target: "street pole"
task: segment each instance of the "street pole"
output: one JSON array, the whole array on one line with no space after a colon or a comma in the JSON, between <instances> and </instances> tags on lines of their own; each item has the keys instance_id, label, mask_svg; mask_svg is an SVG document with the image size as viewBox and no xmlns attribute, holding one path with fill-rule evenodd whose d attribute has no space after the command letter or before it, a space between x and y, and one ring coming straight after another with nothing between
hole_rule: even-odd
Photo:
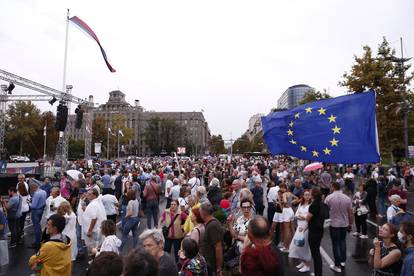
<instances>
[{"instance_id":1,"label":"street pole","mask_svg":"<svg viewBox=\"0 0 414 276\"><path fill-rule=\"evenodd\" d=\"M404 142L405 158L408 162L409 158L408 145L408 119L409 103L408 103L406 90L405 81L404 61L403 44L402 37L400 38L401 56L401 70L400 75L402 80L402 84L403 102L404 100L403 107L403 113L404 133Z\"/></svg>"},{"instance_id":2,"label":"street pole","mask_svg":"<svg viewBox=\"0 0 414 276\"><path fill-rule=\"evenodd\" d=\"M117 158L119 159L120 150L119 143L119 134L120 134L118 129L117 136Z\"/></svg>"},{"instance_id":3,"label":"street pole","mask_svg":"<svg viewBox=\"0 0 414 276\"><path fill-rule=\"evenodd\" d=\"M43 135L44 135L44 149L43 147L44 151L43 160L46 160L46 145L47 139L46 141L47 137L47 120L45 123Z\"/></svg>"},{"instance_id":4,"label":"street pole","mask_svg":"<svg viewBox=\"0 0 414 276\"><path fill-rule=\"evenodd\" d=\"M110 149L109 147L110 143L109 139L110 141L110 128L107 128L107 134L108 132L107 137L107 160L109 160L110 153Z\"/></svg>"}]
</instances>

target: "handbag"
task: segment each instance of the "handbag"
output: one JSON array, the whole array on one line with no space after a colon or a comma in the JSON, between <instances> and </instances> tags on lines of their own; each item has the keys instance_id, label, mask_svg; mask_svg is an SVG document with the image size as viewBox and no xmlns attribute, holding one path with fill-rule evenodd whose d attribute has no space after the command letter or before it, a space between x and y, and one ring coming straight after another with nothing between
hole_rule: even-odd
<instances>
[{"instance_id":1,"label":"handbag","mask_svg":"<svg viewBox=\"0 0 414 276\"><path fill-rule=\"evenodd\" d=\"M295 237L294 242L294 244L299 247L303 247L305 245L305 241L304 234L302 233L297 233L299 234Z\"/></svg>"},{"instance_id":2,"label":"handbag","mask_svg":"<svg viewBox=\"0 0 414 276\"><path fill-rule=\"evenodd\" d=\"M177 214L172 221L168 227L167 226L163 226L162 228L162 232L165 239L168 238L168 234L170 229L174 223L176 219L179 215L180 214Z\"/></svg>"}]
</instances>

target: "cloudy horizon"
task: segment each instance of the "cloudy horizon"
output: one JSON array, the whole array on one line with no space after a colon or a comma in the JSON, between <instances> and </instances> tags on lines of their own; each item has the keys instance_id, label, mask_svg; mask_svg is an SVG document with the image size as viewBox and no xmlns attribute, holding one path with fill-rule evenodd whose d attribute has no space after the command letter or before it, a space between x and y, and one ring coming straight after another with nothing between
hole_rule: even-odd
<instances>
[{"instance_id":1,"label":"cloudy horizon","mask_svg":"<svg viewBox=\"0 0 414 276\"><path fill-rule=\"evenodd\" d=\"M4 12L0 18L0 45L1 69L60 90L62 86L62 80L66 9L70 8L71 16L76 15L85 21L96 33L117 72L109 73L97 45L74 26L70 26L68 50L67 83L73 85L73 94L84 99L91 93L97 103L106 103L110 91L119 89L126 94L127 101L132 105L137 98L146 110L165 111L203 111L212 134L221 134L226 139L239 137L248 127L248 119L256 113L267 113L276 105L278 97L290 86L303 83L320 90L326 89L334 96L343 95L347 90L337 85L344 72L350 70L353 63L353 56L362 54L362 45L368 45L375 50L384 35L399 55L399 38L403 36L405 56L414 56L414 21L410 13L414 10L414 2L409 0L395 1L321 1L160 1L104 1L0 0L0 6ZM46 103L35 103L43 110L57 111ZM17 86L15 94L37 94Z\"/></svg>"}]
</instances>

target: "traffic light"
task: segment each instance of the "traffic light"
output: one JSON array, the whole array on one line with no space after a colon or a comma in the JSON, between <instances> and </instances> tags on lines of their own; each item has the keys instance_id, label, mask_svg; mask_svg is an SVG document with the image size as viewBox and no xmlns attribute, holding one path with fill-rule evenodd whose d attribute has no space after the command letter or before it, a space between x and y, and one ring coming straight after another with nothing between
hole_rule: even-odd
<instances>
[{"instance_id":1,"label":"traffic light","mask_svg":"<svg viewBox=\"0 0 414 276\"><path fill-rule=\"evenodd\" d=\"M55 125L55 129L59 131L64 131L66 127L67 124L68 110L67 106L65 105L61 102L57 107L56 120Z\"/></svg>"},{"instance_id":2,"label":"traffic light","mask_svg":"<svg viewBox=\"0 0 414 276\"><path fill-rule=\"evenodd\" d=\"M83 117L84 110L83 112L82 106L79 105L75 110L76 118L75 124L75 128L80 129L82 125Z\"/></svg>"}]
</instances>

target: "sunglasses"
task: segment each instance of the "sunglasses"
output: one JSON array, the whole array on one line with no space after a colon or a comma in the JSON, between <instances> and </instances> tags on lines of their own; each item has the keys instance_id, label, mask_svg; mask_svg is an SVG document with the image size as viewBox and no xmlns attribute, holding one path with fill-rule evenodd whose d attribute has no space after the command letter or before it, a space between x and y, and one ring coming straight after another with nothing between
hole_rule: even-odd
<instances>
[{"instance_id":1,"label":"sunglasses","mask_svg":"<svg viewBox=\"0 0 414 276\"><path fill-rule=\"evenodd\" d=\"M248 210L251 209L251 206L242 206L242 209Z\"/></svg>"}]
</instances>

